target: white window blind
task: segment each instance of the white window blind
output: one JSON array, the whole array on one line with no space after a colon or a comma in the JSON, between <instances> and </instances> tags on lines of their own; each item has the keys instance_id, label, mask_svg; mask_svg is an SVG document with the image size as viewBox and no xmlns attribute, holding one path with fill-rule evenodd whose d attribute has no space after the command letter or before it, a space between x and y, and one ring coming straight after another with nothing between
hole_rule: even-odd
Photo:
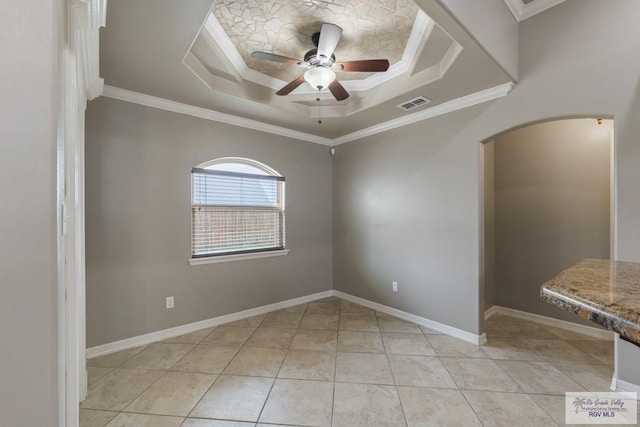
<instances>
[{"instance_id":1,"label":"white window blind","mask_svg":"<svg viewBox=\"0 0 640 427\"><path fill-rule=\"evenodd\" d=\"M284 177L210 169L192 168L192 257L200 257L284 249Z\"/></svg>"}]
</instances>

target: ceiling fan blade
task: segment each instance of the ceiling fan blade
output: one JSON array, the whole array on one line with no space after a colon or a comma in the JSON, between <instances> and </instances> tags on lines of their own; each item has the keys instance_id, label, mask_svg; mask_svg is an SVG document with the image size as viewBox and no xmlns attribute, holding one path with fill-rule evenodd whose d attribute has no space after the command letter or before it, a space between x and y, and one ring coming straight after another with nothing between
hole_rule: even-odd
<instances>
[{"instance_id":1,"label":"ceiling fan blade","mask_svg":"<svg viewBox=\"0 0 640 427\"><path fill-rule=\"evenodd\" d=\"M276 92L276 95L283 96L287 95L290 93L298 87L305 82L304 75L302 75L292 81L285 86L283 88Z\"/></svg>"},{"instance_id":2,"label":"ceiling fan blade","mask_svg":"<svg viewBox=\"0 0 640 427\"><path fill-rule=\"evenodd\" d=\"M349 94L345 89L338 81L339 80L334 80L329 84L328 88L335 98L336 100L341 101L348 98L350 96Z\"/></svg>"},{"instance_id":3,"label":"ceiling fan blade","mask_svg":"<svg viewBox=\"0 0 640 427\"><path fill-rule=\"evenodd\" d=\"M332 24L324 23L321 29L318 43L317 56L325 56L329 59L334 52L341 37L342 32L342 28L336 25Z\"/></svg>"},{"instance_id":4,"label":"ceiling fan blade","mask_svg":"<svg viewBox=\"0 0 640 427\"><path fill-rule=\"evenodd\" d=\"M299 65L303 61L296 59L287 57L270 53L256 51L251 54L252 58L256 59L282 63L289 63Z\"/></svg>"},{"instance_id":5,"label":"ceiling fan blade","mask_svg":"<svg viewBox=\"0 0 640 427\"><path fill-rule=\"evenodd\" d=\"M353 72L383 72L388 70L389 66L389 61L386 59L376 59L372 60L367 60L347 61L333 64L334 71Z\"/></svg>"}]
</instances>

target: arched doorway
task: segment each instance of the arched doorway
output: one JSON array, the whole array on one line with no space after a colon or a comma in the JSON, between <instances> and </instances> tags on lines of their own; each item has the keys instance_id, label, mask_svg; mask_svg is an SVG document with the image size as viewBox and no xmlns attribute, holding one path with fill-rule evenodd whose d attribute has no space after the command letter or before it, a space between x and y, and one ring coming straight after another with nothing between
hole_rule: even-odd
<instances>
[{"instance_id":1,"label":"arched doorway","mask_svg":"<svg viewBox=\"0 0 640 427\"><path fill-rule=\"evenodd\" d=\"M539 297L540 285L561 271L583 258L611 258L613 218L613 120L594 118L561 119L532 124L499 134L483 142L483 222L484 228L481 251L483 255L481 300L485 300L482 310L501 307L572 322L580 322L579 318L541 301Z\"/></svg>"}]
</instances>

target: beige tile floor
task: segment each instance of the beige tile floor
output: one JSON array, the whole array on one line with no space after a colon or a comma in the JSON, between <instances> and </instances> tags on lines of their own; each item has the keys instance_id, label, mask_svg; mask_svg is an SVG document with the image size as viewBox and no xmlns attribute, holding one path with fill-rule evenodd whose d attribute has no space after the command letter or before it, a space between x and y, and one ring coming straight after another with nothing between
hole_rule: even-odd
<instances>
[{"instance_id":1,"label":"beige tile floor","mask_svg":"<svg viewBox=\"0 0 640 427\"><path fill-rule=\"evenodd\" d=\"M613 368L613 343L505 316L495 316L486 322L488 344L480 347L337 298L331 298L207 329L146 346L88 360L89 391L87 400L81 404L81 427L179 427L229 427L283 425L294 426L547 426L563 425L564 391L608 391Z\"/></svg>"}]
</instances>

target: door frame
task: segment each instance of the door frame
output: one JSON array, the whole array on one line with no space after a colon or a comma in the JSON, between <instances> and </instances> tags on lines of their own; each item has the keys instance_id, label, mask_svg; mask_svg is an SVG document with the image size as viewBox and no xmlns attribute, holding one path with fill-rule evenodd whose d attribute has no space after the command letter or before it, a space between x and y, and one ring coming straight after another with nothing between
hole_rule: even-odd
<instances>
[{"instance_id":1,"label":"door frame","mask_svg":"<svg viewBox=\"0 0 640 427\"><path fill-rule=\"evenodd\" d=\"M59 76L58 141L58 215L59 219L58 246L59 294L58 311L60 320L58 343L60 386L59 425L70 427L77 427L79 423L79 403L86 398L87 388L86 356L85 273L85 217L84 160L85 114L87 102L102 94L104 82L99 76L99 28L106 24L106 0L63 0L59 14L58 69Z\"/></svg>"}]
</instances>

